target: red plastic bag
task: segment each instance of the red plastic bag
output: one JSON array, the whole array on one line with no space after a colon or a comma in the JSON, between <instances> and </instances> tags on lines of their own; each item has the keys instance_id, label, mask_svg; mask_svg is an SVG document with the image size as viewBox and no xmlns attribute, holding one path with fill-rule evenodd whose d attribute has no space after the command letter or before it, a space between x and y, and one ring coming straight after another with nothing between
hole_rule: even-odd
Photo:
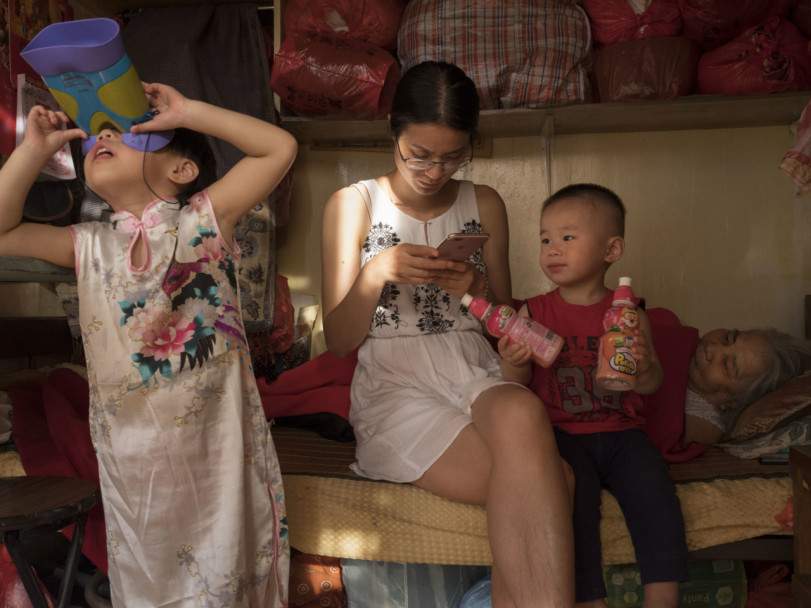
<instances>
[{"instance_id":1,"label":"red plastic bag","mask_svg":"<svg viewBox=\"0 0 811 608\"><path fill-rule=\"evenodd\" d=\"M679 0L678 4L683 20L683 34L695 40L705 50L715 49L736 37L745 30L762 23L771 17L786 17L798 0Z\"/></svg>"},{"instance_id":2,"label":"red plastic bag","mask_svg":"<svg viewBox=\"0 0 811 608\"><path fill-rule=\"evenodd\" d=\"M270 83L273 90L290 109L297 114L310 117L372 120L384 116L390 109L394 90L400 78L400 70L396 59L390 53L371 43L349 40L335 34L294 34L286 37L275 57Z\"/></svg>"},{"instance_id":3,"label":"red plastic bag","mask_svg":"<svg viewBox=\"0 0 811 608\"><path fill-rule=\"evenodd\" d=\"M287 351L292 345L295 339L295 328L294 309L288 284L288 277L277 273L275 277L275 293L273 322L271 330L271 346L274 352L278 354Z\"/></svg>"},{"instance_id":4,"label":"red plastic bag","mask_svg":"<svg viewBox=\"0 0 811 608\"><path fill-rule=\"evenodd\" d=\"M794 600L791 583L788 579L790 572L789 568L785 564L779 563L771 566L759 573L755 580L749 581L745 608L794 608Z\"/></svg>"},{"instance_id":5,"label":"red plastic bag","mask_svg":"<svg viewBox=\"0 0 811 608\"><path fill-rule=\"evenodd\" d=\"M595 48L619 42L638 39L680 35L682 28L682 18L677 4L671 0L644 0L640 2L631 0L583 0L583 7L589 18Z\"/></svg>"},{"instance_id":6,"label":"red plastic bag","mask_svg":"<svg viewBox=\"0 0 811 608\"><path fill-rule=\"evenodd\" d=\"M16 568L4 544L0 546L0 608L31 608L32 606L27 593L19 576ZM52 596L42 582L37 579L46 601L48 608L54 608L55 602Z\"/></svg>"},{"instance_id":7,"label":"red plastic bag","mask_svg":"<svg viewBox=\"0 0 811 608\"><path fill-rule=\"evenodd\" d=\"M392 52L396 51L397 35L406 0L298 0L287 3L284 16L285 33L289 36L296 32L305 33L320 33L344 35L347 39L372 43Z\"/></svg>"},{"instance_id":8,"label":"red plastic bag","mask_svg":"<svg viewBox=\"0 0 811 608\"><path fill-rule=\"evenodd\" d=\"M731 95L806 90L811 88L811 55L808 48L809 42L797 28L786 19L771 17L761 25L749 29L733 40L714 50L705 52L699 60L697 70L697 89L698 93Z\"/></svg>"},{"instance_id":9,"label":"red plastic bag","mask_svg":"<svg viewBox=\"0 0 811 608\"><path fill-rule=\"evenodd\" d=\"M799 0L792 10L790 15L790 19L806 37L811 38L811 0Z\"/></svg>"},{"instance_id":10,"label":"red plastic bag","mask_svg":"<svg viewBox=\"0 0 811 608\"><path fill-rule=\"evenodd\" d=\"M686 37L672 36L619 42L595 51L592 75L595 101L630 101L671 99L689 94L692 90L700 50L694 41Z\"/></svg>"},{"instance_id":11,"label":"red plastic bag","mask_svg":"<svg viewBox=\"0 0 811 608\"><path fill-rule=\"evenodd\" d=\"M811 104L807 104L800 117L797 132L797 138L793 146L784 156L779 166L780 170L792 178L797 186L803 189L805 193L811 196ZM793 501L791 519L793 524Z\"/></svg>"},{"instance_id":12,"label":"red plastic bag","mask_svg":"<svg viewBox=\"0 0 811 608\"><path fill-rule=\"evenodd\" d=\"M793 503L793 497L789 497L784 507L779 514L775 516L775 520L784 530L793 531L794 524Z\"/></svg>"}]
</instances>

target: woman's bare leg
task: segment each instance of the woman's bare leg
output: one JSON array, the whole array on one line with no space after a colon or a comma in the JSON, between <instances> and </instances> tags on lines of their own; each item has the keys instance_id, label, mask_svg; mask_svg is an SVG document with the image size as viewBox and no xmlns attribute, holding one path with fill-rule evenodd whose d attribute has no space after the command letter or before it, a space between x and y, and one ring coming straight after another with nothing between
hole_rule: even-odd
<instances>
[{"instance_id":1,"label":"woman's bare leg","mask_svg":"<svg viewBox=\"0 0 811 608\"><path fill-rule=\"evenodd\" d=\"M465 428L446 452L415 484L450 499L487 505L488 534L493 557L493 608L573 607L574 600L572 527L570 491L545 408L532 393L516 385L500 385L483 392L472 406L474 424Z\"/></svg>"}]
</instances>

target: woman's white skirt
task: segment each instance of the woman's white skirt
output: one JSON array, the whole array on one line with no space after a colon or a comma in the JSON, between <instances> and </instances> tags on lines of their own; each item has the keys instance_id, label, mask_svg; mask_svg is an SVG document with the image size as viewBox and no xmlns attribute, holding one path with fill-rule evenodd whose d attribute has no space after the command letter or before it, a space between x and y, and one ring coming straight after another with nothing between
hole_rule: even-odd
<instances>
[{"instance_id":1,"label":"woman's white skirt","mask_svg":"<svg viewBox=\"0 0 811 608\"><path fill-rule=\"evenodd\" d=\"M366 477L399 482L410 482L419 478L448 448L462 429L471 422L471 405L482 392L494 386L508 383L501 378L499 357L481 333L474 331L455 331L441 334L379 338L368 337L359 349L357 365L351 388L351 404L349 417L357 440L355 472Z\"/></svg>"}]
</instances>

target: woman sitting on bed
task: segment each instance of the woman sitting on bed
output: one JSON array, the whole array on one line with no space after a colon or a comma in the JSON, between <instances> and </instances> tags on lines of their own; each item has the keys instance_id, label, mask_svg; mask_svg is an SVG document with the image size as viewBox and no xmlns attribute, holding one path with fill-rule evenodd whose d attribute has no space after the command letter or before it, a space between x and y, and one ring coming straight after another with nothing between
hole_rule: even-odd
<instances>
[{"instance_id":1,"label":"woman sitting on bed","mask_svg":"<svg viewBox=\"0 0 811 608\"><path fill-rule=\"evenodd\" d=\"M715 329L705 334L700 340L690 361L685 408L685 429L683 444L694 442L710 445L720 441L729 431L740 413L749 405L811 367L811 343L772 329L737 330Z\"/></svg>"},{"instance_id":2,"label":"woman sitting on bed","mask_svg":"<svg viewBox=\"0 0 811 608\"><path fill-rule=\"evenodd\" d=\"M343 188L330 198L324 210L322 244L324 333L329 350L342 357L358 347L358 361L352 382L349 418L357 439L355 471L369 478L411 483L452 500L485 505L493 561L493 606L517 608L568 606L574 605L572 523L566 479L547 414L539 400L523 386L505 381L499 370L500 359L482 334L480 324L459 301L466 292L497 302L510 302L507 219L504 202L492 188L452 178L459 168L469 163L478 117L478 94L474 83L457 66L427 61L407 70L396 88L388 123L392 135L394 169L388 174ZM463 263L440 259L436 247L448 233L490 233L488 242Z\"/></svg>"}]
</instances>

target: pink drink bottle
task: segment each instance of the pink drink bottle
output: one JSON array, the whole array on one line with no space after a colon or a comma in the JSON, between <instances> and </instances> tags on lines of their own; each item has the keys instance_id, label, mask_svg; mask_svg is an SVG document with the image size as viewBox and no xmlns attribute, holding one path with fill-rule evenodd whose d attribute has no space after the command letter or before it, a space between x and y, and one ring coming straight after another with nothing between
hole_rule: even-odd
<instances>
[{"instance_id":1,"label":"pink drink bottle","mask_svg":"<svg viewBox=\"0 0 811 608\"><path fill-rule=\"evenodd\" d=\"M511 343L524 342L529 345L533 352L532 359L541 366L548 367L552 364L558 355L563 345L563 338L559 336L539 323L530 319L519 316L515 309L507 305L494 305L483 299L474 297L466 293L462 298L462 304L468 307L472 314L483 321L489 333L496 338L507 335Z\"/></svg>"},{"instance_id":2,"label":"pink drink bottle","mask_svg":"<svg viewBox=\"0 0 811 608\"><path fill-rule=\"evenodd\" d=\"M635 387L636 362L631 350L634 340L633 333L639 323L630 277L621 277L610 308L606 312L603 319L603 328L605 332L600 341L598 368L595 381L602 389L617 391L631 390Z\"/></svg>"}]
</instances>

